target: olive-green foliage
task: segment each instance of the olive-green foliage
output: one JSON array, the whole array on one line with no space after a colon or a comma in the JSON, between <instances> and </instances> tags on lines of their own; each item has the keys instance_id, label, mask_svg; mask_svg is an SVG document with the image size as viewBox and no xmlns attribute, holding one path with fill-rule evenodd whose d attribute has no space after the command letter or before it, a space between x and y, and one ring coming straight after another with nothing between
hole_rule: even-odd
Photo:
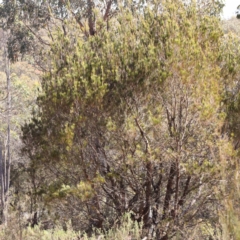
<instances>
[{"instance_id":1,"label":"olive-green foliage","mask_svg":"<svg viewBox=\"0 0 240 240\"><path fill-rule=\"evenodd\" d=\"M219 210L218 208L219 214L218 224L221 226L219 230L215 230L216 234L214 239L240 239L239 226L239 159L239 103L239 66L240 61L239 56L240 56L239 47L239 38L238 29L240 25L238 20L234 18L221 23L224 31L224 35L221 42L221 55L218 57L221 62L221 76L224 87L224 91L222 95L222 110L224 110L225 122L221 131L224 137L228 139L228 146L222 150L220 156L222 160L220 169L221 173L221 180L219 183L220 188L218 189L217 194L220 201Z\"/></svg>"},{"instance_id":2,"label":"olive-green foliage","mask_svg":"<svg viewBox=\"0 0 240 240\"><path fill-rule=\"evenodd\" d=\"M206 229L209 224L214 226L217 216L216 212L218 200L214 194L220 178L221 161L225 161L228 149L228 141L222 137L221 131L225 118L225 113L222 104L225 94L225 78L232 74L229 68L225 71L220 68L227 65L223 44L223 33L219 25L219 18L212 15L210 10L203 14L200 7L194 0L184 5L182 1L154 1L135 11L130 5L119 6L118 14L108 22L106 29L96 12L96 34L86 39L77 23L73 19L66 22L67 34L60 29L56 29L48 56L51 60L51 70L44 75L42 82L42 93L38 98L38 107L31 122L23 126L23 152L31 158L31 177L35 182L35 195L40 195L52 213L51 217L63 222L71 218L74 228L92 232L94 227L108 229L127 211L132 211L132 220L143 221L145 234L154 237L169 238L177 236L181 239L187 239L189 232L201 222L201 229ZM207 238L214 233L201 230L202 237Z\"/></svg>"},{"instance_id":3,"label":"olive-green foliage","mask_svg":"<svg viewBox=\"0 0 240 240\"><path fill-rule=\"evenodd\" d=\"M99 239L106 240L122 240L131 239L140 240L142 232L142 227L141 223L133 222L130 218L130 214L125 214L122 218L120 223L115 226L110 230L108 232L104 232L100 230L96 230L96 233L91 236L87 236L87 234L82 233L74 231L70 223L66 224L65 230L61 227L57 227L56 225L54 229L47 230L43 230L40 226L36 226L33 228L27 227L29 228L22 228L17 231L18 227L12 224L7 228L0 230L0 239L10 240L14 239L39 240L75 240L79 239L86 240L95 240Z\"/></svg>"}]
</instances>

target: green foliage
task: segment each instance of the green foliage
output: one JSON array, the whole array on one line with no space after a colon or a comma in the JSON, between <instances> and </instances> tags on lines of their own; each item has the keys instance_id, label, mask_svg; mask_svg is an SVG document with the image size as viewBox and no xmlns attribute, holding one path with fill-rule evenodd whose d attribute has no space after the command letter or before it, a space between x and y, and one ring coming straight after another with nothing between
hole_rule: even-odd
<instances>
[{"instance_id":1,"label":"green foliage","mask_svg":"<svg viewBox=\"0 0 240 240\"><path fill-rule=\"evenodd\" d=\"M125 240L129 238L139 240L141 239L142 229L141 223L133 222L130 218L130 214L125 214L122 218L120 223L115 226L108 232L103 232L99 230L96 231L96 234L93 234L91 237L79 232L74 231L70 223L66 224L65 230L61 227L56 227L50 230L44 230L40 228L42 227L36 226L33 228L28 227L28 228L23 229L19 232L15 232L16 230L16 226L12 226L6 229L0 230L0 237L3 239L10 240L14 238L18 239L37 240L76 240L74 239L93 240L101 239L108 240Z\"/></svg>"},{"instance_id":2,"label":"green foliage","mask_svg":"<svg viewBox=\"0 0 240 240\"><path fill-rule=\"evenodd\" d=\"M12 104L11 113L11 124L12 128L11 131L12 139L12 143L14 147L15 147L12 154L16 156L20 144L21 127L31 116L31 112L35 103L34 100L37 90L40 86L38 77L31 66L25 62L20 63L22 64L17 63L11 66L11 90L12 88L11 97ZM6 83L6 77L5 73L1 71L0 74L0 84L1 88L0 95L0 109L1 117L0 119L1 125L0 129L1 131L0 135L2 140L5 141L7 128L7 123L6 119L7 113L6 102L5 102L7 94ZM28 72L26 71L22 71L22 67L28 68Z\"/></svg>"},{"instance_id":3,"label":"green foliage","mask_svg":"<svg viewBox=\"0 0 240 240\"><path fill-rule=\"evenodd\" d=\"M143 221L144 235L161 239L187 239L189 233L194 230L205 238L212 236L218 214L219 201L215 194L220 192L217 186L222 177L221 168L230 158L231 147L228 140L224 138L222 132L228 107L228 89L234 89L234 75L238 66L234 52L227 52L235 43L227 44L230 40L223 34L218 16L219 4L215 1L204 14L205 7L192 1L185 5L182 1L153 1L134 11L131 5L120 6L116 16L108 21L108 28L101 28L101 18L96 14L96 34L87 38L82 33L82 27L74 20L65 21L66 32L57 27L52 36L53 41L46 59L50 59L50 70L44 74L42 81L42 91L37 100L38 107L31 122L23 125L23 151L30 159L29 176L34 186L34 194L41 192L49 210L62 223L71 218L74 228L93 233L95 228L109 230L125 212L132 211L131 218L135 221ZM114 237L121 239L121 232Z\"/></svg>"}]
</instances>

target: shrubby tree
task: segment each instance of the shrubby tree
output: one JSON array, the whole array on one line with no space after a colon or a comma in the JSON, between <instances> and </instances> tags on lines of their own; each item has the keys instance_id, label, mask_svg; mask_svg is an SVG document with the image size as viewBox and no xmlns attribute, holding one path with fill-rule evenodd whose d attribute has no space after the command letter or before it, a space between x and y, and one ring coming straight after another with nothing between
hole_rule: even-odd
<instances>
[{"instance_id":1,"label":"shrubby tree","mask_svg":"<svg viewBox=\"0 0 240 240\"><path fill-rule=\"evenodd\" d=\"M221 74L224 81L224 90L222 107L226 115L226 116L222 130L222 134L228 135L229 146L227 151L222 151L223 157L228 161L222 162L221 171L221 181L220 196L222 204L219 210L219 223L221 226L221 235L217 238L224 239L237 239L240 237L238 228L239 222L239 169L239 98L239 59L239 40L237 19L232 18L223 22L224 36L222 40L221 70Z\"/></svg>"},{"instance_id":2,"label":"shrubby tree","mask_svg":"<svg viewBox=\"0 0 240 240\"><path fill-rule=\"evenodd\" d=\"M81 228L90 233L95 228L110 229L125 212L131 212L132 219L143 223L145 234L156 239L169 239L175 236L186 239L197 226L199 235L207 238L206 227L210 225L214 227L217 220L218 200L216 187L221 179L220 170L224 154L222 149L228 150L228 144L222 132L225 115L225 110L222 106L226 83L225 78L232 73L228 70L221 72L221 68L226 62L222 46L223 35L215 6L206 11L202 11L202 6L194 1L184 5L182 1L157 1L145 5L135 10L131 4L119 5L117 15L109 21L107 27L102 28L103 21L101 17L96 17L96 34L86 39L76 18L68 20L65 26L67 33L59 28L55 33L48 58L51 59L51 70L45 74L42 80L43 93L38 97L36 109L32 121L23 127L24 152L30 159L30 177L34 186L36 214L38 213L37 202L43 199L56 220L63 222L70 218L76 229Z\"/></svg>"}]
</instances>

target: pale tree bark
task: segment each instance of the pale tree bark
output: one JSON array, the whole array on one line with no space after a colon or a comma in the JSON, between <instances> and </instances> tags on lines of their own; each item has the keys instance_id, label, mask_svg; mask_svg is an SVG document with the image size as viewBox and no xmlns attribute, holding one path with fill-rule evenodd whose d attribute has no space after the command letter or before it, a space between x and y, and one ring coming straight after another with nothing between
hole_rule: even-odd
<instances>
[{"instance_id":1,"label":"pale tree bark","mask_svg":"<svg viewBox=\"0 0 240 240\"><path fill-rule=\"evenodd\" d=\"M10 178L11 156L10 150L11 144L10 124L11 116L11 87L10 66L10 62L7 49L7 45L8 44L4 44L4 53L5 63L6 85L7 94L6 99L6 113L7 128L5 141L4 142L1 138L0 145L0 173L1 195L1 204L2 218L2 222L6 225L8 221L8 210L9 194ZM7 36L4 34L3 36L6 43Z\"/></svg>"}]
</instances>

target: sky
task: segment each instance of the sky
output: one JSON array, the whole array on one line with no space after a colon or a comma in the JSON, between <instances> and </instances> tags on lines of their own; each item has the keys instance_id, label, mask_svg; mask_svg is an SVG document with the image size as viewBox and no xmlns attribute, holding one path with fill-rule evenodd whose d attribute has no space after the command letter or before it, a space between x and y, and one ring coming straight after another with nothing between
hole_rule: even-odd
<instances>
[{"instance_id":1,"label":"sky","mask_svg":"<svg viewBox=\"0 0 240 240\"><path fill-rule=\"evenodd\" d=\"M225 6L223 10L223 17L224 19L228 19L232 17L232 16L236 16L235 12L238 6L239 4L240 6L240 0L225 0Z\"/></svg>"}]
</instances>

